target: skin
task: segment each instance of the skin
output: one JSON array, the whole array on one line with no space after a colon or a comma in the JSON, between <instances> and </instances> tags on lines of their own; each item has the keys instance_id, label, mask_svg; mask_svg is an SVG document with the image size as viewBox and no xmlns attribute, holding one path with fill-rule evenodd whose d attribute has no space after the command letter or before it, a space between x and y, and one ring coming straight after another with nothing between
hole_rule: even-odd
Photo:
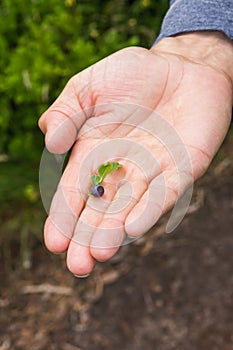
<instances>
[{"instance_id":1,"label":"skin","mask_svg":"<svg viewBox=\"0 0 233 350\"><path fill-rule=\"evenodd\" d=\"M204 32L190 33L162 40L150 50L138 47L124 49L110 56L72 77L58 98L42 116L39 121L39 126L44 133L47 148L53 153L64 153L73 147L70 159L53 200L49 216L46 221L44 231L45 243L48 249L56 253L67 251L67 267L73 274L83 276L91 272L97 260L104 261L112 257L117 251L125 236L136 237L144 233L155 224L161 215L174 206L178 196L187 186L205 173L226 135L230 122L233 100L233 74L232 70L233 54L233 43L219 32ZM109 160L118 161L123 164L122 168L108 175L104 185L106 206L101 199L87 197L90 176L100 164ZM154 113L159 114L160 118L179 136L183 149L187 152L190 163L180 161L178 169L172 158L166 145L170 138L164 135L165 145L158 139L165 131L162 122L155 123ZM112 213L114 200L119 196L120 202L126 199L119 194L120 189L125 195L128 204L119 211ZM140 159L140 149L145 160L144 166L146 177L136 163L138 154ZM123 146L120 155L116 150L114 143L120 140L130 142L128 147ZM141 113L139 118L133 118L136 112L135 105L150 113ZM130 107L124 109L124 113L118 113L118 103ZM154 132L152 136L139 127L145 125ZM113 142L113 147L104 147L105 140ZM122 179L131 184L131 192L127 191L127 186ZM185 180L180 182L180 173L186 174ZM80 174L82 181L76 181ZM156 195L148 196L148 192ZM120 188L115 187L121 182ZM154 156L155 162L150 161Z\"/></svg>"}]
</instances>

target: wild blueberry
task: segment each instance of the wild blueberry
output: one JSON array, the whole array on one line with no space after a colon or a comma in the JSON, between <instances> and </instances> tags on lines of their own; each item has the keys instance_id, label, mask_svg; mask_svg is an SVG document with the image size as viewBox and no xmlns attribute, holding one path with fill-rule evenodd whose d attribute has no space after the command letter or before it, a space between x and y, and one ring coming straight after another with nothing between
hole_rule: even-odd
<instances>
[{"instance_id":1,"label":"wild blueberry","mask_svg":"<svg viewBox=\"0 0 233 350\"><path fill-rule=\"evenodd\" d=\"M96 184L98 185L93 185L90 190L90 192L93 196L98 197L99 197L103 196L104 192L104 187L102 185Z\"/></svg>"}]
</instances>

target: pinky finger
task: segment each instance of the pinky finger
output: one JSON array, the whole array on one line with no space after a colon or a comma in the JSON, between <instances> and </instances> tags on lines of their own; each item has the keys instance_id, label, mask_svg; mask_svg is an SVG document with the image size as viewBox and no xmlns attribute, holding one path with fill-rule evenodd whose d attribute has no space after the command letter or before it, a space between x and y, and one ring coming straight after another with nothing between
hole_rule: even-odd
<instances>
[{"instance_id":1,"label":"pinky finger","mask_svg":"<svg viewBox=\"0 0 233 350\"><path fill-rule=\"evenodd\" d=\"M145 233L153 226L154 226L159 219L172 205L176 201L177 197L177 193L173 190L165 183L164 174L161 174L152 180L147 190L142 197L136 206L132 210L127 217L125 223L125 228L126 232L129 237L135 238Z\"/></svg>"},{"instance_id":2,"label":"pinky finger","mask_svg":"<svg viewBox=\"0 0 233 350\"><path fill-rule=\"evenodd\" d=\"M147 232L157 221L163 212L163 204L164 200L163 195L163 191L162 187L153 190L153 197L152 195L152 191L148 190L144 193L142 197L138 203L132 210L127 217L125 223L125 230L127 235L132 238L135 238Z\"/></svg>"}]
</instances>

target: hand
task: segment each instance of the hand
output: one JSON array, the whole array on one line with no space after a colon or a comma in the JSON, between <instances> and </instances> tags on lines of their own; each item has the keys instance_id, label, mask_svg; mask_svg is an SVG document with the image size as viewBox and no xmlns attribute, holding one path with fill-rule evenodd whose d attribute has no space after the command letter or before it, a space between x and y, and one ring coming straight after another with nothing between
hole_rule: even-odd
<instances>
[{"instance_id":1,"label":"hand","mask_svg":"<svg viewBox=\"0 0 233 350\"><path fill-rule=\"evenodd\" d=\"M121 50L74 76L68 83L59 97L40 119L39 124L46 137L47 148L53 153L63 153L69 150L74 144L69 162L64 172L53 200L49 216L46 222L44 232L46 246L53 252L62 252L67 250L67 265L71 272L77 275L84 275L90 273L94 266L96 260L105 261L115 254L126 235L136 237L144 233L155 224L159 217L175 204L178 196L193 181L202 175L206 170L225 137L230 121L232 102L232 76L231 67L233 51L232 46L222 34L211 32L207 34L189 34L174 38L164 39L150 50L134 47ZM100 164L109 160L120 161L124 166L106 178L104 200L88 196L90 177ZM176 146L177 136L180 141L174 161L171 154ZM183 158L185 151L193 169ZM121 206L121 210L114 210L115 203ZM207 55L206 47L210 48Z\"/></svg>"}]
</instances>

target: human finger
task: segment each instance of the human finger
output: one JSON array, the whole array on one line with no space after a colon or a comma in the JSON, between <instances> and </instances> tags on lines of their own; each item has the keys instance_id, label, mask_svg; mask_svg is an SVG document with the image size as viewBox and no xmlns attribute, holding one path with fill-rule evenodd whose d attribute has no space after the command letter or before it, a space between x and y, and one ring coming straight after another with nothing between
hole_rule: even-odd
<instances>
[{"instance_id":1,"label":"human finger","mask_svg":"<svg viewBox=\"0 0 233 350\"><path fill-rule=\"evenodd\" d=\"M93 109L89 105L90 101L88 101L90 95L86 85L90 78L90 74L91 68L89 68L76 75L70 79L61 93L55 101L43 114L39 120L39 126L45 134L45 140L48 150L53 153L59 154L67 152L75 142L77 137L77 132L91 114ZM85 111L83 108L81 100L82 100L85 93Z\"/></svg>"},{"instance_id":2,"label":"human finger","mask_svg":"<svg viewBox=\"0 0 233 350\"><path fill-rule=\"evenodd\" d=\"M156 224L160 217L175 205L182 196L193 181L193 176L190 172L177 173L177 170L171 169L173 170L166 170L158 176L153 179L150 183L147 190L143 195L140 201L135 206L126 218L125 227L126 232L129 237L135 238L145 233ZM174 209L173 209L176 215L173 216L173 227L177 227L177 221L183 218L188 208L191 199L189 191L188 195L182 203L182 207L177 207L176 213Z\"/></svg>"}]
</instances>

